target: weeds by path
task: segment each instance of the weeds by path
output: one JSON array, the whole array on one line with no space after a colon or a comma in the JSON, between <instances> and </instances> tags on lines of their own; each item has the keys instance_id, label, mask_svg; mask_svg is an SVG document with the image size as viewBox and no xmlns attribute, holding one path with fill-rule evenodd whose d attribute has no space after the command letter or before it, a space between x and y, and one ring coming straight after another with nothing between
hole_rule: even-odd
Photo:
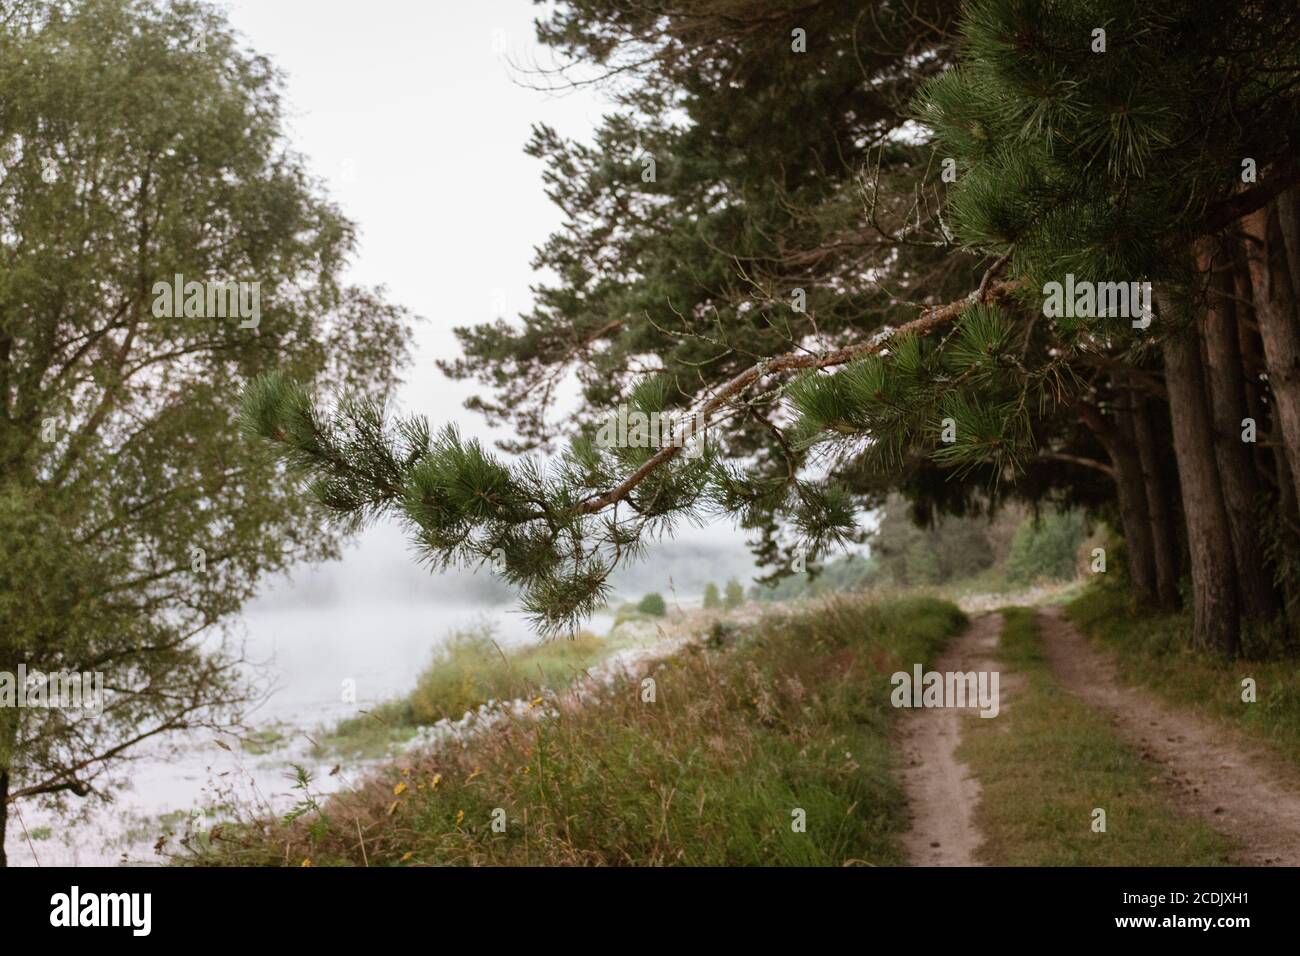
<instances>
[{"instance_id":1,"label":"weeds by path","mask_svg":"<svg viewBox=\"0 0 1300 956\"><path fill-rule=\"evenodd\" d=\"M944 641L963 627L966 619L953 605L925 598L877 605L845 598L765 618L734 638L693 645L639 675L619 679L576 700L578 687L542 719L507 719L462 746L421 754L379 773L358 791L333 797L325 806L328 828L312 827L313 820L265 821L226 828L206 862L312 865L572 864L813 865L902 863L899 837L909 822L890 741L890 674L917 661L931 663Z\"/></svg>"}]
</instances>

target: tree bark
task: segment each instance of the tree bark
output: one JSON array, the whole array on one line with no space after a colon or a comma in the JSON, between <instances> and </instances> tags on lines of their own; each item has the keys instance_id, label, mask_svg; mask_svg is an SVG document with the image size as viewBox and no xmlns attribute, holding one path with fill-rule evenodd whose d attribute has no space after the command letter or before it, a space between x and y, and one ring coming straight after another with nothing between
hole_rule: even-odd
<instances>
[{"instance_id":1,"label":"tree bark","mask_svg":"<svg viewBox=\"0 0 1300 956\"><path fill-rule=\"evenodd\" d=\"M9 778L9 768L0 769L0 868L7 868L7 857L5 849L5 840L7 829Z\"/></svg>"},{"instance_id":2,"label":"tree bark","mask_svg":"<svg viewBox=\"0 0 1300 956\"><path fill-rule=\"evenodd\" d=\"M1287 270L1292 282L1292 294L1296 295L1296 283L1300 274L1300 188L1293 186L1276 199L1279 233L1286 256Z\"/></svg>"},{"instance_id":3,"label":"tree bark","mask_svg":"<svg viewBox=\"0 0 1300 956\"><path fill-rule=\"evenodd\" d=\"M1248 417L1241 355L1238 340L1231 258L1223 255L1217 240L1206 239L1197 244L1197 266L1208 278L1207 306L1200 312L1209 400L1214 432L1214 448L1232 540L1242 613L1253 622L1270 622L1279 614L1280 604L1265 557L1258 524L1258 507L1263 498L1263 489L1251 455L1251 446L1243 441L1243 421Z\"/></svg>"},{"instance_id":4,"label":"tree bark","mask_svg":"<svg viewBox=\"0 0 1300 956\"><path fill-rule=\"evenodd\" d=\"M1187 536L1194 593L1193 644L1199 648L1230 654L1239 648L1239 604L1231 534L1212 439L1212 428L1199 343L1193 327L1166 334L1162 347ZM1161 313L1167 323L1176 314L1163 295L1160 299Z\"/></svg>"},{"instance_id":5,"label":"tree bark","mask_svg":"<svg viewBox=\"0 0 1300 956\"><path fill-rule=\"evenodd\" d=\"M1148 516L1151 529L1156 581L1157 600L1161 609L1176 610L1182 604L1179 590L1180 558L1176 526L1164 461L1168 448L1160 442L1152 420L1149 401L1133 389L1129 394L1134 437L1139 456L1144 481Z\"/></svg>"},{"instance_id":6,"label":"tree bark","mask_svg":"<svg viewBox=\"0 0 1300 956\"><path fill-rule=\"evenodd\" d=\"M1139 602L1146 604L1153 603L1157 597L1155 561L1144 478L1141 462L1133 442L1126 440L1116 427L1109 423L1096 407L1084 404L1080 410L1082 419L1105 449L1113 466L1122 526L1128 557L1128 564L1132 587Z\"/></svg>"},{"instance_id":7,"label":"tree bark","mask_svg":"<svg viewBox=\"0 0 1300 956\"><path fill-rule=\"evenodd\" d=\"M1252 287L1248 264L1239 247L1233 262L1233 285L1238 347L1241 358L1245 397L1246 413L1258 423L1260 436L1266 433L1265 423L1273 421L1273 415L1266 401L1266 386L1267 370L1252 304ZM1285 457L1280 453L1275 456L1271 448L1258 446L1252 458L1261 482L1271 488L1276 478L1275 457Z\"/></svg>"},{"instance_id":8,"label":"tree bark","mask_svg":"<svg viewBox=\"0 0 1300 956\"><path fill-rule=\"evenodd\" d=\"M1270 233L1270 217L1276 223L1276 208L1272 204L1245 217L1242 221L1243 240L1251 278L1253 304L1262 342L1276 417L1284 439L1286 457L1293 485L1292 493L1300 499L1300 324L1297 320L1294 297L1286 263L1286 256L1276 228Z\"/></svg>"}]
</instances>

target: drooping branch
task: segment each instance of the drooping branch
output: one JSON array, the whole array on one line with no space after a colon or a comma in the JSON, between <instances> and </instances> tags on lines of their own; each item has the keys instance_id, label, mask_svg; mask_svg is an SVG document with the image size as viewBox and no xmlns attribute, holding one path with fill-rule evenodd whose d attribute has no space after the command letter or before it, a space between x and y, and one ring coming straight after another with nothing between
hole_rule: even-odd
<instances>
[{"instance_id":1,"label":"drooping branch","mask_svg":"<svg viewBox=\"0 0 1300 956\"><path fill-rule=\"evenodd\" d=\"M755 364L729 380L695 410L695 417L706 426L710 415L765 374L781 371L830 367L844 364L863 355L883 351L894 338L907 335L925 336L938 327L957 318L969 305L1004 297L1022 286L1023 280L992 282L1009 261L1012 253L1008 251L995 261L982 279L978 288L967 297L925 310L921 316L895 330L886 338L875 338L821 354L786 353ZM1201 220L1205 232L1214 232L1263 205L1300 179L1300 166L1289 158L1269 166L1265 172L1266 182L1210 206ZM659 450L616 487L600 495L585 500L574 509L581 514L595 513L625 498L649 475L674 458L681 449L680 445L668 445Z\"/></svg>"},{"instance_id":2,"label":"drooping branch","mask_svg":"<svg viewBox=\"0 0 1300 956\"><path fill-rule=\"evenodd\" d=\"M756 363L729 380L695 410L694 417L707 427L709 416L764 375L782 371L824 368L842 365L864 355L881 352L895 339L905 336L925 337L937 328L956 319L973 304L1005 297L1022 286L1023 279L989 284L982 282L979 290L964 298L942 305L927 308L920 317L895 329L886 337L877 337L820 354L786 353ZM625 498L649 475L674 458L681 449L682 445L666 445L648 459L621 483L609 491L581 502L575 509L580 514L595 513ZM994 269L1006 264L1005 256L994 263Z\"/></svg>"}]
</instances>

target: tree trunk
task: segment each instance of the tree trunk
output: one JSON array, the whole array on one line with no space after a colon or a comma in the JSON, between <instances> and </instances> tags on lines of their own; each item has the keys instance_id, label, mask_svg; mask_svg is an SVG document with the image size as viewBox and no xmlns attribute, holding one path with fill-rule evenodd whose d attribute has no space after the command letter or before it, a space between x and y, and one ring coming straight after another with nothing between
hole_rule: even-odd
<instances>
[{"instance_id":1,"label":"tree trunk","mask_svg":"<svg viewBox=\"0 0 1300 956\"><path fill-rule=\"evenodd\" d=\"M1129 392L1135 444L1138 450L1144 481L1149 522L1151 527L1157 598L1160 607L1169 610L1176 610L1182 604L1179 589L1179 552L1174 513L1170 505L1170 497L1164 464L1166 449L1158 442L1157 433L1153 424L1148 400L1134 390Z\"/></svg>"},{"instance_id":2,"label":"tree trunk","mask_svg":"<svg viewBox=\"0 0 1300 956\"><path fill-rule=\"evenodd\" d=\"M1231 535L1212 440L1211 420L1206 396L1199 342L1193 327L1166 334L1162 349L1189 550L1194 594L1194 623L1193 642L1197 647L1230 654L1239 648L1239 605ZM1169 323L1175 314L1166 298L1160 297L1161 313Z\"/></svg>"},{"instance_id":3,"label":"tree trunk","mask_svg":"<svg viewBox=\"0 0 1300 956\"><path fill-rule=\"evenodd\" d=\"M1294 298L1284 252L1276 230L1269 232L1270 212L1275 210L1275 202L1243 218L1242 227L1246 255L1250 269L1254 309L1263 346L1276 417L1284 439L1286 456L1293 484L1292 493L1300 498L1300 428L1300 325L1297 321Z\"/></svg>"},{"instance_id":4,"label":"tree trunk","mask_svg":"<svg viewBox=\"0 0 1300 956\"><path fill-rule=\"evenodd\" d=\"M1267 370L1252 304L1252 286L1248 264L1239 247L1234 257L1233 272L1233 286L1238 348L1241 355L1246 414L1257 422L1260 436L1266 434L1265 422L1272 423L1274 416L1266 401L1266 387ZM1281 444L1277 444L1278 453L1261 444L1256 446L1252 459L1262 485L1272 488L1276 480L1276 459L1285 459Z\"/></svg>"},{"instance_id":5,"label":"tree trunk","mask_svg":"<svg viewBox=\"0 0 1300 956\"><path fill-rule=\"evenodd\" d=\"M1122 526L1128 557L1129 574L1136 599L1143 604L1153 603L1157 596L1154 552L1144 479L1141 462L1133 442L1127 441L1102 415L1093 405L1083 405L1080 416L1106 450L1113 466Z\"/></svg>"},{"instance_id":6,"label":"tree trunk","mask_svg":"<svg viewBox=\"0 0 1300 956\"><path fill-rule=\"evenodd\" d=\"M7 867L7 857L5 849L5 839L7 831L8 798L9 788L9 773L8 768L0 769L0 868Z\"/></svg>"},{"instance_id":7,"label":"tree trunk","mask_svg":"<svg viewBox=\"0 0 1300 956\"><path fill-rule=\"evenodd\" d=\"M7 833L8 807L11 791L15 782L13 772L19 727L18 712L15 708L0 710L0 868L7 867L7 856L5 850L5 840ZM11 647L0 647L0 667L13 668L12 661L16 659L16 655L11 653Z\"/></svg>"},{"instance_id":8,"label":"tree trunk","mask_svg":"<svg viewBox=\"0 0 1300 956\"><path fill-rule=\"evenodd\" d=\"M1300 275L1300 187L1293 186L1276 199L1279 232L1286 256L1287 270L1292 282L1292 294L1296 295L1296 284Z\"/></svg>"},{"instance_id":9,"label":"tree trunk","mask_svg":"<svg viewBox=\"0 0 1300 956\"><path fill-rule=\"evenodd\" d=\"M1277 615L1281 607L1266 562L1258 525L1257 507L1263 499L1262 488L1251 454L1251 446L1242 440L1243 422L1247 414L1241 356L1238 341L1231 259L1220 254L1218 240L1202 240L1197 251L1198 266L1208 277L1208 301L1201 315L1207 384L1214 431L1214 448L1231 535L1242 613L1253 622L1271 622Z\"/></svg>"}]
</instances>

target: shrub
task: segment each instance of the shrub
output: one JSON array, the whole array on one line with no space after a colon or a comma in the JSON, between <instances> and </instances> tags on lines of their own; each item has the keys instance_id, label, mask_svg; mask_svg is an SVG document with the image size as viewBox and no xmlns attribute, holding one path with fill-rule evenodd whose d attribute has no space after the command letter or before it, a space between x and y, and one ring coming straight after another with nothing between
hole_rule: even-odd
<instances>
[{"instance_id":1,"label":"shrub","mask_svg":"<svg viewBox=\"0 0 1300 956\"><path fill-rule=\"evenodd\" d=\"M1018 528L1012 542L1006 565L1006 577L1009 582L1017 584L1028 584L1038 580L1065 580L1075 576L1077 553L1084 537L1083 516L1077 511L1047 513L1038 520L1027 519Z\"/></svg>"},{"instance_id":2,"label":"shrub","mask_svg":"<svg viewBox=\"0 0 1300 956\"><path fill-rule=\"evenodd\" d=\"M667 610L665 602L662 596L657 593L652 592L645 595L641 600L637 606L637 610L643 613L658 616L664 616Z\"/></svg>"}]
</instances>

